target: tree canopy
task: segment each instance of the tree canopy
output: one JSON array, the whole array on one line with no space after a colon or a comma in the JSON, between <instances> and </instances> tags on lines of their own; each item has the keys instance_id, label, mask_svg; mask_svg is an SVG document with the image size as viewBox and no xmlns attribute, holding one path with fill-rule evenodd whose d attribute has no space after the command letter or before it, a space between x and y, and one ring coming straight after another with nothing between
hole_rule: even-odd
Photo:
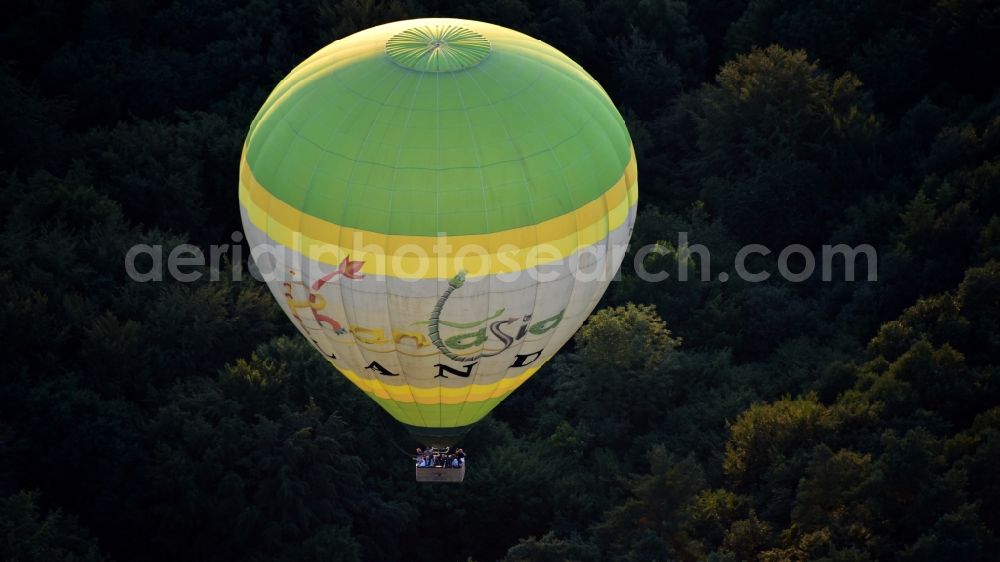
<instances>
[{"instance_id":1,"label":"tree canopy","mask_svg":"<svg viewBox=\"0 0 1000 562\"><path fill-rule=\"evenodd\" d=\"M1000 195L1000 6L974 1L888 3L823 0L561 0L557 2L416 0L170 1L158 2L15 2L0 25L0 90L6 106L0 118L0 338L0 554L3 560L455 560L870 561L993 560L1000 544ZM265 287L247 274L236 195L237 167L246 127L274 84L302 59L331 41L381 22L431 15L480 19L522 31L561 49L599 80L625 117L637 151L641 207L623 272L573 342L468 436L469 474L461 487L421 487L413 482L409 437L296 335ZM781 246L872 245L879 259L845 280L845 258L835 257L831 281L700 279L701 270L728 271L741 247L755 242L775 250L747 260L748 270L776 273ZM216 271L206 264L196 282L134 282L122 264L131 245L230 244ZM671 273L661 283L644 282L633 267L640 247L653 243L658 251L637 258L646 271ZM700 243L712 256L688 251Z\"/></svg>"}]
</instances>

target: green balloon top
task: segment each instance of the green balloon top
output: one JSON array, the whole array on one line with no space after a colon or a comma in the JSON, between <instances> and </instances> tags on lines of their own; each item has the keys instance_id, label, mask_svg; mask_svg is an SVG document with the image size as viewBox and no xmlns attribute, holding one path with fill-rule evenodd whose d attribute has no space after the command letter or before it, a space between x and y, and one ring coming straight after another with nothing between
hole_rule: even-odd
<instances>
[{"instance_id":1,"label":"green balloon top","mask_svg":"<svg viewBox=\"0 0 1000 562\"><path fill-rule=\"evenodd\" d=\"M406 29L392 36L386 43L385 52L392 60L407 68L421 71L438 72L449 72L467 69L483 61L489 54L491 49L489 41L480 34L465 27L448 25L442 26L428 25Z\"/></svg>"},{"instance_id":2,"label":"green balloon top","mask_svg":"<svg viewBox=\"0 0 1000 562\"><path fill-rule=\"evenodd\" d=\"M387 234L420 236L482 234L531 225L565 214L597 198L619 181L631 157L631 143L623 120L601 87L573 61L547 44L502 27L467 20L427 19L385 24L332 43L302 63L275 88L253 122L246 141L246 162L257 182L278 199L310 215L335 224Z\"/></svg>"}]
</instances>

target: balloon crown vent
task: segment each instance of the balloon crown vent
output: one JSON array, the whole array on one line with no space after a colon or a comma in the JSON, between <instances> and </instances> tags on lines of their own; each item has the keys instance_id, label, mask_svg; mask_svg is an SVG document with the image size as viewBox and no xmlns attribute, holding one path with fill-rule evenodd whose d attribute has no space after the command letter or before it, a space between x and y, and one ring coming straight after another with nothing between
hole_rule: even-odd
<instances>
[{"instance_id":1,"label":"balloon crown vent","mask_svg":"<svg viewBox=\"0 0 1000 562\"><path fill-rule=\"evenodd\" d=\"M394 35L386 42L385 51L389 58L402 67L424 72L452 72L467 69L477 65L487 58L491 51L491 44L483 35L464 27L452 25L439 25L437 26L423 26L410 28Z\"/></svg>"}]
</instances>

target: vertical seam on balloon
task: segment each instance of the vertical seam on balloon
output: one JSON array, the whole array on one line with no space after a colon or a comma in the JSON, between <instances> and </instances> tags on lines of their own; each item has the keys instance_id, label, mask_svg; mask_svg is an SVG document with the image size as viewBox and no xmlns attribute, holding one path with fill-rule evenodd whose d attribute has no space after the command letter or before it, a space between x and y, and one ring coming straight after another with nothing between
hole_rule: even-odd
<instances>
[{"instance_id":1,"label":"vertical seam on balloon","mask_svg":"<svg viewBox=\"0 0 1000 562\"><path fill-rule=\"evenodd\" d=\"M637 157L635 154L634 147L630 139L629 146L629 161L624 173L626 180L626 199L628 203L625 220L618 228L625 228L625 236L624 240L626 247L631 239L632 231L636 217L631 215L637 204L638 200L638 184ZM635 171L631 173L634 164L636 166ZM633 188L637 191L633 197ZM625 253L623 251L623 261Z\"/></svg>"},{"instance_id":2,"label":"vertical seam on balloon","mask_svg":"<svg viewBox=\"0 0 1000 562\"><path fill-rule=\"evenodd\" d=\"M518 97L511 97L510 101L516 104L518 108L525 117L530 119L530 116L520 101ZM542 283L536 281L535 288L535 293L532 302L532 314L537 305L538 297ZM547 151L552 153L552 144L545 132L545 128L541 128L541 134L548 146ZM576 209L573 210L574 228L574 236L578 237L579 225L577 221ZM535 245L543 243L537 234L537 227L538 223L536 221L535 226ZM520 351L526 340L522 340L518 345L517 351ZM491 398L494 398L496 394L496 388L491 394ZM561 176L565 187L567 187L564 176ZM534 270L538 271L540 265L536 264ZM561 164L556 157L557 164L561 167ZM498 388L503 379L497 382ZM532 213L534 221L534 211L532 206ZM530 189L530 185L526 185L526 189ZM541 151L535 154L541 154L545 151ZM570 203L573 204L571 196ZM507 378L505 373L504 379ZM537 83L537 80L532 83Z\"/></svg>"},{"instance_id":3,"label":"vertical seam on balloon","mask_svg":"<svg viewBox=\"0 0 1000 562\"><path fill-rule=\"evenodd\" d=\"M592 97L598 102L597 106L588 112L588 120L577 131L571 138L578 136L591 122L596 121L595 117L603 108L604 104L608 105L617 113L617 108L599 83L587 74L586 77L589 83L596 86L598 91L594 91L589 89L584 89L583 93ZM536 61L536 60L516 51L512 51L510 55L529 61ZM621 165L627 166L631 160L631 154L627 154L625 160ZM562 77L573 81L573 74L561 73ZM565 139L556 144L562 144L570 139ZM602 127L601 131L607 136L607 134ZM578 102L577 107L586 107L586 105L581 106ZM555 69L557 68L550 64L549 67ZM627 136L627 127L624 128Z\"/></svg>"},{"instance_id":4,"label":"vertical seam on balloon","mask_svg":"<svg viewBox=\"0 0 1000 562\"><path fill-rule=\"evenodd\" d=\"M538 222L535 217L532 194L530 188L530 183L527 172L524 166L524 156L513 139L505 121L496 109L496 104L485 89L479 83L475 74L470 74L470 78L475 85L480 89L486 99L490 100L489 106L501 124L509 142L514 148L518 156L516 160L519 166L524 182L524 188L529 200L530 224L534 225ZM481 73L497 84L501 84L483 68L477 74ZM537 82L537 79L531 83Z\"/></svg>"},{"instance_id":5,"label":"vertical seam on balloon","mask_svg":"<svg viewBox=\"0 0 1000 562\"><path fill-rule=\"evenodd\" d=\"M511 135L506 123L496 109L495 103L491 103L490 107L501 123L508 140L521 157L518 159L524 182L524 191L528 197L529 209L532 225L534 223L535 245L539 244L539 239L537 233L537 222L534 209L530 182L525 168L524 157L520 152ZM502 383L507 377L508 368L492 386L489 397L482 401L474 417L476 421L482 419L492 409L488 404L496 397L498 389L502 388ZM531 306L532 314L537 303L541 283L536 281ZM492 100L473 76L473 81L488 99ZM481 72L495 82L500 83L483 68ZM518 274L530 275L529 269L525 269ZM517 102L517 96L512 96L508 98L513 102ZM518 344L518 352L524 342ZM537 83L537 78L530 83L533 84ZM534 269L537 270L537 263Z\"/></svg>"},{"instance_id":6,"label":"vertical seam on balloon","mask_svg":"<svg viewBox=\"0 0 1000 562\"><path fill-rule=\"evenodd\" d=\"M493 100L479 83L476 79L476 74L483 71L480 68L469 69L468 77L482 93L484 97L488 101L487 105L491 108L499 120L500 118L498 112L496 112ZM466 401L462 402L456 421L462 419L461 416L464 412L468 397L471 393L472 387L476 385L481 375L480 371L477 364L475 374L466 396ZM485 179L483 175L482 166L480 166L481 185L483 196L483 203L484 209L488 209L488 196ZM487 214L486 231L490 232ZM492 295L493 287L491 278L490 283L490 294ZM474 143L477 147L477 159L479 158L478 149L478 143ZM486 342L484 341L480 352L485 348ZM487 314L489 314L489 297L488 302ZM468 122L471 130L471 121ZM479 417L474 419L478 421ZM467 113L466 117L468 121Z\"/></svg>"},{"instance_id":7,"label":"vertical seam on balloon","mask_svg":"<svg viewBox=\"0 0 1000 562\"><path fill-rule=\"evenodd\" d=\"M349 327L353 322L349 310L344 301L344 291L341 289L337 291L340 298L340 305L344 312L345 320ZM337 130L333 129L327 143L332 142L333 135L336 134ZM358 347L358 353L361 357L362 361L366 359L365 355L360 351L360 346L356 346ZM358 99L355 104L355 108L359 106L364 102L360 99ZM318 161L315 169L312 170L314 175L319 166ZM339 81L335 76L336 75L331 75L332 79ZM399 86L398 81L393 88L394 89ZM343 245L343 241L341 240L341 248L347 247ZM372 379L367 379L367 373L361 376L365 376L367 381ZM344 210L341 210L341 218L343 218L343 214ZM304 217L305 214L304 211L300 217ZM310 191L312 190L312 186L310 184ZM345 204L344 209L348 206ZM348 189L348 197L350 193ZM340 221L341 225L344 221ZM300 226L301 224L301 218L300 220ZM350 330L350 327L347 328Z\"/></svg>"},{"instance_id":8,"label":"vertical seam on balloon","mask_svg":"<svg viewBox=\"0 0 1000 562\"><path fill-rule=\"evenodd\" d=\"M304 210L309 200L309 196L315 186L313 183L322 158L322 154L314 164L309 176L304 192L301 209L304 211L298 214L298 223L296 228L296 232L302 233L302 226L305 216ZM326 330L322 329L322 324L318 324L320 325L319 336L333 349L337 349L332 339L328 334ZM311 260L310 253L306 248L302 248L302 251L296 250L303 259L309 261ZM297 130L289 123L288 125L295 133L297 138L308 139ZM319 89L317 86L309 96L314 96ZM300 274L305 282L306 279L305 271L301 271ZM308 292L310 286L311 278L305 284ZM356 100L355 108L362 103L361 100ZM321 262L316 260L317 266L322 268ZM338 294L343 293L338 286ZM341 307L343 308L343 301L341 298ZM322 147L316 147L322 151ZM339 280L342 284L343 279ZM345 317L347 313L345 308Z\"/></svg>"},{"instance_id":9,"label":"vertical seam on balloon","mask_svg":"<svg viewBox=\"0 0 1000 562\"><path fill-rule=\"evenodd\" d=\"M385 234L387 242L391 229L392 213L391 215L392 203L395 192L393 188L395 183L403 147L402 143L406 141L405 133L409 126L413 103L419 90L420 83L423 77L422 72L415 87L411 98L410 109L407 113L403 126L403 131L393 167L393 173L389 187L389 207L387 213ZM413 400L414 408L424 427L430 427L416 398L409 381L400 364L400 374L403 378L405 385ZM390 305L389 280L390 276L385 274L386 310L389 321L390 335L393 323L392 309ZM398 351L394 337L390 336L393 352ZM399 83L402 83L402 77L410 76L410 73L403 73ZM386 252L388 252L388 242L386 244Z\"/></svg>"},{"instance_id":10,"label":"vertical seam on balloon","mask_svg":"<svg viewBox=\"0 0 1000 562\"><path fill-rule=\"evenodd\" d=\"M605 272L611 276L615 272L608 267L614 262L613 258L611 240L611 230L608 228L605 238ZM600 301L611 282L610 278L602 291L596 291L587 307L582 310L581 315L589 316ZM628 198L631 191L628 173L630 167L632 163L632 145L630 139L629 144L629 158L623 171L625 179L626 197ZM607 214L611 211L608 204L606 192L602 197ZM606 131L603 137L608 144L614 149L614 145ZM628 216L622 225L627 227L628 223Z\"/></svg>"},{"instance_id":11,"label":"vertical seam on balloon","mask_svg":"<svg viewBox=\"0 0 1000 562\"><path fill-rule=\"evenodd\" d=\"M296 106L309 96L303 96L297 100L289 107L283 113L265 138L261 140L262 145L261 150L265 148L279 126L283 124L291 130L296 138L299 137L298 133L291 124L285 121L285 117L294 110ZM268 191L268 196L265 214L267 218L267 222L265 226L265 235L274 242L274 238L271 235L271 224L272 220L270 212L271 202L277 197ZM295 247L285 249L282 253L282 278L287 278L288 270L288 258L294 258L293 254L299 251ZM291 149L291 143L285 148L275 173L281 169ZM305 338L310 336L308 329L303 325L302 327ZM253 171L248 159L245 164ZM248 153L250 144L248 138L247 146ZM303 272L299 272L300 276Z\"/></svg>"},{"instance_id":12,"label":"vertical seam on balloon","mask_svg":"<svg viewBox=\"0 0 1000 562\"><path fill-rule=\"evenodd\" d=\"M440 73L435 71L435 171L434 175L435 187L435 232L440 232L439 200L440 196L440 85ZM443 381L438 381L438 426L443 428L443 408L442 404L443 400Z\"/></svg>"},{"instance_id":13,"label":"vertical seam on balloon","mask_svg":"<svg viewBox=\"0 0 1000 562\"><path fill-rule=\"evenodd\" d=\"M350 312L344 301L344 292L341 287L338 291L339 299L341 303L341 307L344 312L345 318L345 322L348 326L348 330L349 334L350 326L353 323ZM371 379L366 371L363 367L362 369L357 369L358 376L369 383L369 387L372 387L373 377ZM331 142L338 131L338 128L331 128L330 136L324 145L324 147ZM366 358L360 349L360 346L355 346L357 349L357 353L363 363ZM365 100L359 97L355 103L355 108L359 107ZM331 79L336 81L341 85L343 85L336 76L336 74L332 74ZM342 239L338 239L340 248L347 248L343 243ZM342 229L338 231L338 236L342 236L343 231ZM343 214L346 204L342 208L341 214ZM338 220L338 226L342 224L342 220ZM346 195L349 197L349 190ZM312 186L310 186L310 193L312 189ZM347 156L343 156L346 160ZM302 216L304 219L304 211ZM399 411L402 415L402 410Z\"/></svg>"},{"instance_id":14,"label":"vertical seam on balloon","mask_svg":"<svg viewBox=\"0 0 1000 562\"><path fill-rule=\"evenodd\" d=\"M608 268L612 261L611 231L606 220L605 222L604 249L605 273L611 274ZM581 310L581 316L589 316L593 309L599 302L603 296L611 282L609 279L603 290L595 291L588 305ZM631 141L629 141L628 156L622 173L625 177L626 198L630 192L630 188L628 178L628 171L632 163L632 154ZM615 151L617 148L607 132L602 127L600 138L602 138L612 151ZM609 217L610 207L608 203L608 195L609 191L606 191L600 196L605 209L605 217ZM627 216L624 225L628 222Z\"/></svg>"},{"instance_id":15,"label":"vertical seam on balloon","mask_svg":"<svg viewBox=\"0 0 1000 562\"><path fill-rule=\"evenodd\" d=\"M457 77L451 73L456 83L456 87L469 130L473 140L473 151L475 155L477 168L479 172L485 223L485 231L490 232L489 225L486 186L485 179L482 168L482 161L478 144L475 140L475 133L460 87L457 86L458 82ZM466 395L462 402L454 421L456 427L461 423L463 413L472 389L478 381L480 374L481 360L475 367L475 372L472 382L468 385ZM489 283L489 289L487 293L487 304L486 312L488 316L492 307L493 283L494 276L487 273L486 277ZM480 355L485 348L486 342L485 340L479 350ZM470 79L475 81L474 76L470 75ZM488 252L492 253L492 249L487 248ZM473 72L473 68L466 72Z\"/></svg>"},{"instance_id":16,"label":"vertical seam on balloon","mask_svg":"<svg viewBox=\"0 0 1000 562\"><path fill-rule=\"evenodd\" d=\"M364 137L352 162L351 172L347 180L347 191L349 197L352 192L352 187L351 183L357 166L357 161L373 129L378 116L376 114L376 118L371 121ZM399 411L402 417L410 421L416 421L416 419L412 419L394 398L392 394L385 391L385 386L376 374L371 376L370 380L372 385L378 385L388 397L387 401L393 404ZM366 353L366 348L355 345L358 352L362 359L362 363L367 362L370 358ZM350 316L349 310L344 299L345 296L344 291L340 291L341 302L346 314ZM406 75L400 75L389 95L391 95L399 86L403 82ZM344 216L347 210L346 203L342 208L339 223L343 224L344 220ZM351 248L350 244L345 244L341 238L341 247L346 248ZM414 406L418 413L418 417L423 419L417 406ZM382 103L380 105L379 113L385 107ZM361 366L363 371L367 371L366 366ZM388 307L385 316L389 316ZM391 316L390 319L390 331L391 329ZM388 289L386 286L386 292L388 295Z\"/></svg>"},{"instance_id":17,"label":"vertical seam on balloon","mask_svg":"<svg viewBox=\"0 0 1000 562\"><path fill-rule=\"evenodd\" d=\"M482 93L485 99L489 100L489 106L493 113L501 124L508 141L520 157L520 152L517 147L504 120L496 108L496 103L486 90L482 86L476 78L476 75L481 73L495 82L497 81L483 67L477 67L475 73L470 73L469 78ZM536 224L535 215L532 203L533 201L527 173L524 167L524 159L522 155L518 160L519 166L524 182L524 191L528 197L530 217L531 224ZM477 421L485 415L482 410L486 405L486 401L483 401L473 419ZM506 370L502 376L494 385L494 390L506 376ZM492 278L490 284L490 294L492 294ZM476 380L478 382L479 374L477 369ZM535 243L538 243L536 230ZM484 198L484 207L486 204L486 199ZM534 300L532 303L532 310L534 307ZM537 297L537 285L535 296ZM484 187L484 195L485 197L485 185Z\"/></svg>"},{"instance_id":18,"label":"vertical seam on balloon","mask_svg":"<svg viewBox=\"0 0 1000 562\"><path fill-rule=\"evenodd\" d=\"M484 216L485 230L488 233L492 232L489 225L489 208L487 204L487 191L485 177L483 170L484 164L479 145L476 141L475 131L468 113L471 108L466 106L460 88L456 88L463 107L463 112L466 118L466 123L472 136L473 144L473 151L475 155L477 168L480 178L480 184L482 196L482 204ZM475 83L475 79L470 68L469 78ZM455 80L457 84L457 78Z\"/></svg>"},{"instance_id":19,"label":"vertical seam on balloon","mask_svg":"<svg viewBox=\"0 0 1000 562\"><path fill-rule=\"evenodd\" d=\"M544 128L541 128L541 134L558 167L560 176L571 205L576 205L571 194L572 187L566 182L565 168L553 149L553 145ZM578 214L573 212L575 246L579 246L579 229ZM532 304L532 315L538 302L538 298L543 282L537 281L535 289L535 294ZM568 307L572 300L577 284L574 277L565 306ZM527 111L518 98L511 99L526 117L530 117ZM556 331L554 328L541 345L541 349L545 349ZM501 387L499 385L491 394L490 399L496 398ZM521 351L527 341L526 337L518 345L517 351ZM567 266L571 266L573 253L566 257ZM593 115L589 115L589 120L593 120ZM536 234L536 244L540 242ZM570 270L570 276L575 274Z\"/></svg>"},{"instance_id":20,"label":"vertical seam on balloon","mask_svg":"<svg viewBox=\"0 0 1000 562\"><path fill-rule=\"evenodd\" d=\"M404 384L412 399L413 408L421 422L426 426L427 423L420 405L417 401L406 375L403 371L403 365L398 360L398 350L395 339L392 335L392 329L394 325L394 321L391 303L390 280L391 276L386 275L384 287L385 289L385 314L389 324L390 338L390 343L400 371L398 375L402 377ZM392 215L391 214L393 197L394 195L393 186L398 166L398 160L401 153L401 149L397 151L397 158L396 163L393 167L393 177L388 188L390 193L389 204L387 211L387 219L385 238L385 245L388 249L388 232L391 228ZM382 105L375 119L377 121L386 105ZM401 408L398 404L395 398L390 395L391 399ZM397 87L403 81L401 76L400 82L397 82ZM409 122L409 113L407 113L407 123ZM386 386L379 381L383 388ZM411 420L415 423L416 419Z\"/></svg>"}]
</instances>

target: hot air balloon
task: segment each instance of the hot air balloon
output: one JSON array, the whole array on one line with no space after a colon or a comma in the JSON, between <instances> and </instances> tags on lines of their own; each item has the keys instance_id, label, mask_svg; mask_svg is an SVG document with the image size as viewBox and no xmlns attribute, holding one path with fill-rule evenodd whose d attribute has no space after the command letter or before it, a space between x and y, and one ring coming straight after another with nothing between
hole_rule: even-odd
<instances>
[{"instance_id":1,"label":"hot air balloon","mask_svg":"<svg viewBox=\"0 0 1000 562\"><path fill-rule=\"evenodd\" d=\"M531 376L574 334L596 305L620 265L634 224L637 199L636 159L624 121L601 86L577 64L551 46L516 31L477 21L438 18L402 21L371 28L332 43L305 60L276 86L251 124L240 161L239 192L242 221L254 260L279 304L299 331L338 371L406 427L419 441L440 447L451 445Z\"/></svg>"}]
</instances>

